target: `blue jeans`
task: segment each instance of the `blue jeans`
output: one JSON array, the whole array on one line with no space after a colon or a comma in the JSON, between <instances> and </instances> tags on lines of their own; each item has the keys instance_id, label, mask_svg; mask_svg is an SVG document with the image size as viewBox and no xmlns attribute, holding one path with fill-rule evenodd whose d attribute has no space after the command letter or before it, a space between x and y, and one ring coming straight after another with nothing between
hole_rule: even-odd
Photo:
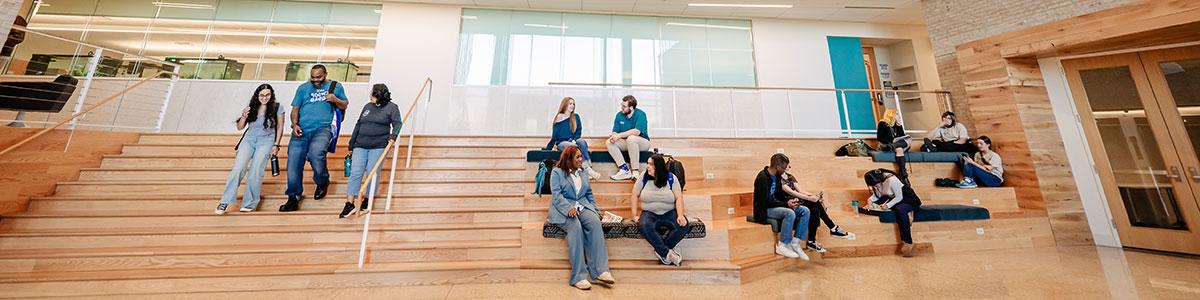
<instances>
[{"instance_id":1,"label":"blue jeans","mask_svg":"<svg viewBox=\"0 0 1200 300\"><path fill-rule=\"evenodd\" d=\"M221 204L231 204L236 200L238 187L245 176L246 182L242 203L242 208L255 209L260 201L260 190L264 175L267 161L273 149L275 139L275 135L264 136L252 134L247 134L236 152L236 158L231 171L227 178L225 188L220 200Z\"/></svg>"},{"instance_id":2,"label":"blue jeans","mask_svg":"<svg viewBox=\"0 0 1200 300\"><path fill-rule=\"evenodd\" d=\"M680 226L677 222L677 210L673 209L661 215L655 214L649 211L643 210L640 217L639 225L644 239L648 241L658 255L665 258L669 250L673 249L683 240L685 235L689 232L689 228L685 226ZM657 228L661 226L665 226L669 229L664 237L657 233Z\"/></svg>"},{"instance_id":3,"label":"blue jeans","mask_svg":"<svg viewBox=\"0 0 1200 300\"><path fill-rule=\"evenodd\" d=\"M598 213L590 209L580 210L577 217L569 218L565 223L556 225L567 232L566 241L568 245L568 252L571 269L568 284L573 284L582 280L594 278L605 272L609 271L607 250L605 244L605 237Z\"/></svg>"},{"instance_id":4,"label":"blue jeans","mask_svg":"<svg viewBox=\"0 0 1200 300\"><path fill-rule=\"evenodd\" d=\"M912 244L913 240L911 232L911 227L912 223L909 215L915 208L909 204L903 203L898 203L891 208L891 210L895 215L895 216L899 229L901 240L908 244Z\"/></svg>"},{"instance_id":5,"label":"blue jeans","mask_svg":"<svg viewBox=\"0 0 1200 300\"><path fill-rule=\"evenodd\" d=\"M767 217L773 219L779 219L781 222L781 229L779 235L779 242L786 244L791 243L793 237L805 241L807 232L810 215L809 209L803 206L799 206L794 209L783 207L776 207L767 209Z\"/></svg>"},{"instance_id":6,"label":"blue jeans","mask_svg":"<svg viewBox=\"0 0 1200 300\"><path fill-rule=\"evenodd\" d=\"M576 146L580 149L582 156L583 160L585 163L584 167L590 166L591 161L590 157L590 153L588 150L588 145L586 141L582 139L571 141L562 141L557 144L557 150L561 151L569 146Z\"/></svg>"},{"instance_id":7,"label":"blue jeans","mask_svg":"<svg viewBox=\"0 0 1200 300\"><path fill-rule=\"evenodd\" d=\"M351 197L358 196L366 171L373 168L386 148L372 149L354 148L352 152L352 160L349 181L347 185L347 195ZM369 196L371 190L377 190L379 179L380 171L376 171L376 176L373 182L369 186L365 196Z\"/></svg>"},{"instance_id":8,"label":"blue jeans","mask_svg":"<svg viewBox=\"0 0 1200 300\"><path fill-rule=\"evenodd\" d=\"M980 187L1000 187L1004 181L999 177L973 164L967 163L964 162L962 167L964 176L972 178Z\"/></svg>"},{"instance_id":9,"label":"blue jeans","mask_svg":"<svg viewBox=\"0 0 1200 300\"><path fill-rule=\"evenodd\" d=\"M291 136L289 143L287 167L288 179L287 196L301 196L303 192L304 165L307 160L314 172L312 179L316 185L324 185L329 183L329 175L326 164L326 156L328 147L332 137L330 127L321 127L313 129L303 129L303 137Z\"/></svg>"}]
</instances>

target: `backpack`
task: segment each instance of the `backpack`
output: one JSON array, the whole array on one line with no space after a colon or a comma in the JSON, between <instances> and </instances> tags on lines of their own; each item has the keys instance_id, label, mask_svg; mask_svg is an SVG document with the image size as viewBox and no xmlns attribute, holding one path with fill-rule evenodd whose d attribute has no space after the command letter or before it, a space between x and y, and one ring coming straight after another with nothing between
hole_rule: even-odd
<instances>
[{"instance_id":1,"label":"backpack","mask_svg":"<svg viewBox=\"0 0 1200 300\"><path fill-rule=\"evenodd\" d=\"M550 159L545 159L539 166L538 172L535 176L535 190L533 194L541 196L542 195L551 194L550 182L551 173L557 161Z\"/></svg>"},{"instance_id":2,"label":"backpack","mask_svg":"<svg viewBox=\"0 0 1200 300\"><path fill-rule=\"evenodd\" d=\"M673 156L668 156L668 161L666 162L668 173L673 174L675 179L679 180L681 187L681 192L686 187L686 183L685 170L683 164L679 161L674 159ZM670 182L674 180L669 180Z\"/></svg>"},{"instance_id":3,"label":"backpack","mask_svg":"<svg viewBox=\"0 0 1200 300\"><path fill-rule=\"evenodd\" d=\"M668 182L668 186L667 184L668 189L672 189L677 176L671 176L669 175L673 175L673 173L669 173ZM648 184L649 180L647 176L642 176L642 181L643 189ZM683 186L682 181L681 183L681 191Z\"/></svg>"},{"instance_id":4,"label":"backpack","mask_svg":"<svg viewBox=\"0 0 1200 300\"><path fill-rule=\"evenodd\" d=\"M332 136L327 152L332 153L336 153L338 137L340 134L340 130L342 127L342 123L344 120L345 110L337 107L331 104L332 110L333 108L334 120L330 123ZM337 81L331 81L331 83L327 93L335 93L338 83Z\"/></svg>"},{"instance_id":5,"label":"backpack","mask_svg":"<svg viewBox=\"0 0 1200 300\"><path fill-rule=\"evenodd\" d=\"M875 150L860 139L845 145L839 148L835 153L836 156L842 156L865 157L870 156L869 152Z\"/></svg>"}]
</instances>

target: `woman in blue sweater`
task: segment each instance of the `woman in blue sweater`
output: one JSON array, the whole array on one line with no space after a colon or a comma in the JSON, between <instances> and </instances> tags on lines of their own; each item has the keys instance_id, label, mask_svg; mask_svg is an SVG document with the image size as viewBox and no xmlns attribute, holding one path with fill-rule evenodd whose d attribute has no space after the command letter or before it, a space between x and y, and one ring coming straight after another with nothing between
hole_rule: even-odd
<instances>
[{"instance_id":1,"label":"woman in blue sweater","mask_svg":"<svg viewBox=\"0 0 1200 300\"><path fill-rule=\"evenodd\" d=\"M561 151L570 146L578 147L582 153L583 163L583 168L591 178L599 178L600 174L593 170L587 143L582 137L582 124L580 116L575 111L576 106L574 99L570 97L564 97L560 104L560 108L552 121L552 135L550 140L544 150L552 150L556 148Z\"/></svg>"}]
</instances>

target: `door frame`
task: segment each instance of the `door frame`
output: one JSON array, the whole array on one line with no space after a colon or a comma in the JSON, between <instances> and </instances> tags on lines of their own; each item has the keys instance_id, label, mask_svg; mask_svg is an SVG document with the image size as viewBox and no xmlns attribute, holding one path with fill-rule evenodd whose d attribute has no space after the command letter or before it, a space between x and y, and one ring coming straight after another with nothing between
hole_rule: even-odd
<instances>
[{"instance_id":1,"label":"door frame","mask_svg":"<svg viewBox=\"0 0 1200 300\"><path fill-rule=\"evenodd\" d=\"M1179 237L1196 236L1200 220L1196 216L1200 213L1194 201L1200 194L1195 193L1197 186L1184 178L1181 184L1173 184L1181 216L1189 226L1187 231L1157 228L1132 226L1120 193L1119 188L1096 124L1094 115L1078 74L1079 70L1127 66L1134 81L1147 120L1150 125L1166 168L1178 167L1181 175L1187 174L1185 163L1177 152L1162 153L1177 149L1172 142L1175 135L1168 125L1144 64L1137 51L1103 56L1059 60L1067 88L1067 93L1073 101L1075 113L1078 118L1077 123L1088 142L1086 148L1090 155L1094 171L1099 180L1099 189L1106 205L1111 227L1115 230L1121 246L1127 246L1185 253L1200 254L1200 248L1194 247ZM1189 209L1192 213L1182 212ZM1157 246L1146 247L1152 244Z\"/></svg>"}]
</instances>

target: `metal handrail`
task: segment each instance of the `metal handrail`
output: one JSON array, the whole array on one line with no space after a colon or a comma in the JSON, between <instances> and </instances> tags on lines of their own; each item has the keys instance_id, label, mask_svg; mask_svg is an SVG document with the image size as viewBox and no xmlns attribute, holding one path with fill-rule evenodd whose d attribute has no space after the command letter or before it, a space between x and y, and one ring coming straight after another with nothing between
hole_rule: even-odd
<instances>
[{"instance_id":1,"label":"metal handrail","mask_svg":"<svg viewBox=\"0 0 1200 300\"><path fill-rule=\"evenodd\" d=\"M354 201L360 204L365 192L368 199L374 199L377 187L371 186L387 155L398 153L399 145L395 140L390 140L384 149L386 149L379 157L366 178L363 179L358 195ZM432 79L427 77L423 82L418 92L402 118L401 128L396 128L397 134L406 125L412 126L413 122L412 117L416 107L424 95L426 103L432 98ZM366 214L363 224L363 230L360 245L357 267L361 269L365 261L366 247L373 206L376 201L369 201L365 210L361 210L354 215ZM385 211L390 210L392 201L396 169L397 155L392 155L390 176L385 207ZM412 153L412 143L415 137L416 128L411 128L409 137L408 150L405 168L407 169L410 165ZM368 186L372 187L367 191Z\"/></svg>"},{"instance_id":2,"label":"metal handrail","mask_svg":"<svg viewBox=\"0 0 1200 300\"><path fill-rule=\"evenodd\" d=\"M98 102L87 108L73 114L39 131L33 135L22 140L14 144L9 146L0 152L1 156L57 128L62 125L72 121L105 104L144 84L165 74L176 74L171 72L160 71L153 76L145 78L130 86Z\"/></svg>"}]
</instances>

